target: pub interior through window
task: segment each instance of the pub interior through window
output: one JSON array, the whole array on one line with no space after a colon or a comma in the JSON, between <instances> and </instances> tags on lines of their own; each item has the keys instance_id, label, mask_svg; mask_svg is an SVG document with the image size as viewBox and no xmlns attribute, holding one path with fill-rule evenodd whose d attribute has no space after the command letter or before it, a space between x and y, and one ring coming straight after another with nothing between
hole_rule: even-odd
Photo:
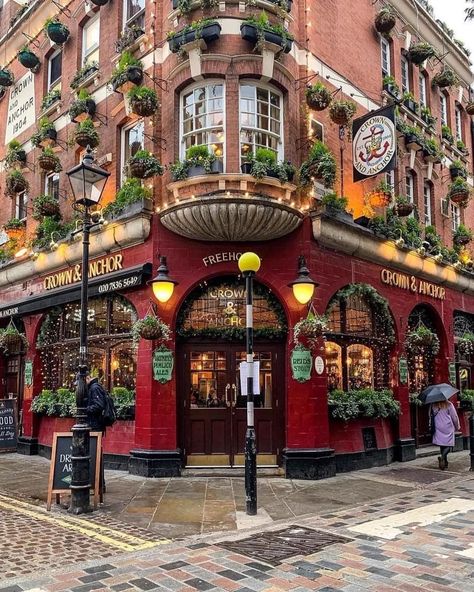
<instances>
[{"instance_id":1,"label":"pub interior through window","mask_svg":"<svg viewBox=\"0 0 474 592\"><path fill-rule=\"evenodd\" d=\"M89 299L88 316L88 365L92 375L97 376L106 389L110 390L115 387L123 387L134 390L136 377L136 353L130 332L133 324L137 319L137 314L132 304L121 295L109 296ZM73 388L78 366L80 311L80 303L73 303L52 309L47 313L41 327L37 340L42 362L43 387L48 389Z\"/></svg>"},{"instance_id":2,"label":"pub interior through window","mask_svg":"<svg viewBox=\"0 0 474 592\"><path fill-rule=\"evenodd\" d=\"M346 390L358 390L366 388L374 388L379 389L388 387L389 377L389 354L392 342L387 330L392 327L392 321L388 309L378 310L369 299L363 295L364 288L359 289L343 290L332 299L327 311L329 315L329 326L326 336L326 356L329 390L341 389ZM378 301L384 300L377 294Z\"/></svg>"}]
</instances>

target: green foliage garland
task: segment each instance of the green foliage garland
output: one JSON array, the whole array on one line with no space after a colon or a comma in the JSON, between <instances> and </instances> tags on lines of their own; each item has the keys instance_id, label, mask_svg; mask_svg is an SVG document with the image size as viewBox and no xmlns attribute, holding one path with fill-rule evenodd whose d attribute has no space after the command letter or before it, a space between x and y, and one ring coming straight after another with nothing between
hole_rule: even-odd
<instances>
[{"instance_id":1,"label":"green foliage garland","mask_svg":"<svg viewBox=\"0 0 474 592\"><path fill-rule=\"evenodd\" d=\"M330 414L332 419L348 421L349 420L363 417L368 418L381 418L398 417L400 414L400 403L394 399L392 391L387 389L380 390L366 389L352 390L346 392L341 390L334 390L328 394L328 402Z\"/></svg>"}]
</instances>

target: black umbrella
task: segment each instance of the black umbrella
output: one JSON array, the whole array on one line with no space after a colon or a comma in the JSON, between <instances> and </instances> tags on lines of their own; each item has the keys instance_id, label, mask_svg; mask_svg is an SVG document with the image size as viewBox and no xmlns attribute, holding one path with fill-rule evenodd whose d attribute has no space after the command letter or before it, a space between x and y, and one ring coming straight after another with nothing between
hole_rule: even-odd
<instances>
[{"instance_id":1,"label":"black umbrella","mask_svg":"<svg viewBox=\"0 0 474 592\"><path fill-rule=\"evenodd\" d=\"M448 400L460 391L448 383L442 383L435 385L431 385L424 389L419 398L424 404L429 404L433 403Z\"/></svg>"}]
</instances>

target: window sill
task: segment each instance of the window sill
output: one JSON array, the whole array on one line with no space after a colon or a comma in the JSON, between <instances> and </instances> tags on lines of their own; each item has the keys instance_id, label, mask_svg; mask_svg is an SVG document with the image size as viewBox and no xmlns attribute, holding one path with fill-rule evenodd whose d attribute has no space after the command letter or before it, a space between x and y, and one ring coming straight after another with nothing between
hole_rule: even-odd
<instances>
[{"instance_id":1,"label":"window sill","mask_svg":"<svg viewBox=\"0 0 474 592\"><path fill-rule=\"evenodd\" d=\"M40 117L49 116L56 112L59 115L61 111L62 104L62 100L60 99L40 111Z\"/></svg>"},{"instance_id":2,"label":"window sill","mask_svg":"<svg viewBox=\"0 0 474 592\"><path fill-rule=\"evenodd\" d=\"M89 87L93 84L94 86L98 86L99 80L101 75L99 70L95 70L80 82L73 92L77 93L80 89L84 89Z\"/></svg>"}]
</instances>

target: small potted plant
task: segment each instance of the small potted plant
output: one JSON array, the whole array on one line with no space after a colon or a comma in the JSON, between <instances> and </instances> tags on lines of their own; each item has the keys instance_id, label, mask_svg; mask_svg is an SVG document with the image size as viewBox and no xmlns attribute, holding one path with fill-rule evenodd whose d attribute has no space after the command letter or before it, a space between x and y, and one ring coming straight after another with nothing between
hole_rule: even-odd
<instances>
[{"instance_id":1,"label":"small potted plant","mask_svg":"<svg viewBox=\"0 0 474 592\"><path fill-rule=\"evenodd\" d=\"M45 116L40 118L38 125L38 131L31 137L31 141L34 147L39 147L37 146L47 147L51 146L56 140L57 136L57 132L53 123Z\"/></svg>"},{"instance_id":2,"label":"small potted plant","mask_svg":"<svg viewBox=\"0 0 474 592\"><path fill-rule=\"evenodd\" d=\"M396 16L392 8L388 6L385 6L376 14L374 24L377 31L382 34L389 34L396 25Z\"/></svg>"},{"instance_id":3,"label":"small potted plant","mask_svg":"<svg viewBox=\"0 0 474 592\"><path fill-rule=\"evenodd\" d=\"M193 22L177 32L171 31L167 37L171 53L177 53L181 50L182 46L192 42L198 39L202 39L207 44L219 39L221 31L221 25L214 19L201 19Z\"/></svg>"},{"instance_id":4,"label":"small potted plant","mask_svg":"<svg viewBox=\"0 0 474 592\"><path fill-rule=\"evenodd\" d=\"M427 162L440 163L442 159L442 153L438 144L435 139L428 139L424 141L423 148L423 153L424 157Z\"/></svg>"},{"instance_id":5,"label":"small potted plant","mask_svg":"<svg viewBox=\"0 0 474 592\"><path fill-rule=\"evenodd\" d=\"M4 224L3 228L8 236L9 240L17 240L21 238L24 233L25 229L25 221L21 220L17 218L12 218Z\"/></svg>"},{"instance_id":6,"label":"small potted plant","mask_svg":"<svg viewBox=\"0 0 474 592\"><path fill-rule=\"evenodd\" d=\"M339 100L335 101L333 100L329 108L329 114L332 121L336 124L340 126L348 126L354 115L356 111L356 106L354 102L343 100Z\"/></svg>"},{"instance_id":7,"label":"small potted plant","mask_svg":"<svg viewBox=\"0 0 474 592\"><path fill-rule=\"evenodd\" d=\"M461 177L457 177L449 186L448 195L449 198L452 202L461 207L466 207L470 199L470 188L466 180Z\"/></svg>"},{"instance_id":8,"label":"small potted plant","mask_svg":"<svg viewBox=\"0 0 474 592\"><path fill-rule=\"evenodd\" d=\"M345 221L351 221L352 217L350 213L347 212L348 201L347 197L342 196L338 196L336 192L332 191L324 194L320 201L320 204L323 211L330 216L341 219Z\"/></svg>"},{"instance_id":9,"label":"small potted plant","mask_svg":"<svg viewBox=\"0 0 474 592\"><path fill-rule=\"evenodd\" d=\"M59 21L55 16L51 18L47 19L44 25L44 29L47 36L52 42L59 45L63 45L69 39L70 33L68 27Z\"/></svg>"},{"instance_id":10,"label":"small potted plant","mask_svg":"<svg viewBox=\"0 0 474 592\"><path fill-rule=\"evenodd\" d=\"M15 169L8 173L6 179L6 183L7 191L9 195L13 195L25 191L29 188L29 184L21 171Z\"/></svg>"},{"instance_id":11,"label":"small potted plant","mask_svg":"<svg viewBox=\"0 0 474 592\"><path fill-rule=\"evenodd\" d=\"M96 129L92 120L89 118L83 121L77 125L74 135L74 141L79 145L85 148L89 147L94 148L99 145L99 135Z\"/></svg>"},{"instance_id":12,"label":"small potted plant","mask_svg":"<svg viewBox=\"0 0 474 592\"><path fill-rule=\"evenodd\" d=\"M252 176L258 179L261 179L266 176L278 178L278 176L275 170L277 162L277 156L274 150L263 148L258 148L256 151L251 172Z\"/></svg>"},{"instance_id":13,"label":"small potted plant","mask_svg":"<svg viewBox=\"0 0 474 592\"><path fill-rule=\"evenodd\" d=\"M115 49L117 53L122 53L126 49L134 44L145 33L144 29L136 25L132 25L124 28L115 44Z\"/></svg>"},{"instance_id":14,"label":"small potted plant","mask_svg":"<svg viewBox=\"0 0 474 592\"><path fill-rule=\"evenodd\" d=\"M464 156L468 156L469 152L466 147L463 141L459 139L457 140L456 141L456 146L457 150L463 154Z\"/></svg>"},{"instance_id":15,"label":"small potted plant","mask_svg":"<svg viewBox=\"0 0 474 592\"><path fill-rule=\"evenodd\" d=\"M36 71L40 64L40 61L36 54L32 51L31 51L27 45L22 46L17 55L19 61L24 67L33 71Z\"/></svg>"},{"instance_id":16,"label":"small potted plant","mask_svg":"<svg viewBox=\"0 0 474 592\"><path fill-rule=\"evenodd\" d=\"M332 94L322 83L318 82L308 86L305 93L306 99L307 104L310 109L317 111L322 111L328 107L332 100Z\"/></svg>"},{"instance_id":17,"label":"small potted plant","mask_svg":"<svg viewBox=\"0 0 474 592\"><path fill-rule=\"evenodd\" d=\"M419 107L418 103L415 101L414 96L412 93L408 91L404 93L402 97L403 103L408 109L414 113L418 114Z\"/></svg>"},{"instance_id":18,"label":"small potted plant","mask_svg":"<svg viewBox=\"0 0 474 592\"><path fill-rule=\"evenodd\" d=\"M301 319L294 325L293 332L293 340L296 346L304 346L307 344L311 349L315 349L317 347L319 339L328 328L328 319L323 316L319 316L310 310L306 318Z\"/></svg>"},{"instance_id":19,"label":"small potted plant","mask_svg":"<svg viewBox=\"0 0 474 592\"><path fill-rule=\"evenodd\" d=\"M51 148L44 148L38 158L38 163L41 169L42 170L48 172L60 172L62 169L59 158L58 157Z\"/></svg>"},{"instance_id":20,"label":"small potted plant","mask_svg":"<svg viewBox=\"0 0 474 592\"><path fill-rule=\"evenodd\" d=\"M251 174L253 165L254 159L255 158L253 153L249 153L242 157L241 166L241 170L242 174Z\"/></svg>"},{"instance_id":21,"label":"small potted plant","mask_svg":"<svg viewBox=\"0 0 474 592\"><path fill-rule=\"evenodd\" d=\"M420 110L420 116L421 118L428 126L432 127L436 124L437 118L435 117L431 114L431 110L427 106L423 105Z\"/></svg>"},{"instance_id":22,"label":"small potted plant","mask_svg":"<svg viewBox=\"0 0 474 592\"><path fill-rule=\"evenodd\" d=\"M260 51L264 42L269 42L281 47L284 53L290 53L292 46L293 38L285 27L279 24L271 24L264 10L262 11L258 18L254 17L250 17L243 22L240 27L242 39L251 42Z\"/></svg>"},{"instance_id":23,"label":"small potted plant","mask_svg":"<svg viewBox=\"0 0 474 592\"><path fill-rule=\"evenodd\" d=\"M50 108L54 103L58 102L61 98L61 91L56 89L49 92L43 97L41 104L41 110L44 111Z\"/></svg>"},{"instance_id":24,"label":"small potted plant","mask_svg":"<svg viewBox=\"0 0 474 592\"><path fill-rule=\"evenodd\" d=\"M371 204L375 207L386 207L391 204L392 199L393 191L391 186L386 182L382 180L377 184L371 192Z\"/></svg>"},{"instance_id":25,"label":"small potted plant","mask_svg":"<svg viewBox=\"0 0 474 592\"><path fill-rule=\"evenodd\" d=\"M393 209L395 214L399 217L407 217L413 212L414 208L414 204L409 201L407 197L403 196L398 196L395 201L395 205Z\"/></svg>"},{"instance_id":26,"label":"small potted plant","mask_svg":"<svg viewBox=\"0 0 474 592\"><path fill-rule=\"evenodd\" d=\"M393 98L400 99L400 90L398 84L393 76L386 75L383 79L383 89L390 94Z\"/></svg>"},{"instance_id":27,"label":"small potted plant","mask_svg":"<svg viewBox=\"0 0 474 592\"><path fill-rule=\"evenodd\" d=\"M21 334L11 320L9 324L5 329L0 329L0 350L7 354L18 354L24 352L28 349L28 342L25 335Z\"/></svg>"},{"instance_id":28,"label":"small potted plant","mask_svg":"<svg viewBox=\"0 0 474 592\"><path fill-rule=\"evenodd\" d=\"M448 142L448 143L453 144L454 142L454 137L452 131L450 127L446 125L442 125L441 130L442 134L442 138Z\"/></svg>"},{"instance_id":29,"label":"small potted plant","mask_svg":"<svg viewBox=\"0 0 474 592\"><path fill-rule=\"evenodd\" d=\"M423 147L424 143L423 135L418 127L414 126L407 126L405 130L404 136L405 142L406 147L410 150L415 150L415 151L419 150Z\"/></svg>"},{"instance_id":30,"label":"small potted plant","mask_svg":"<svg viewBox=\"0 0 474 592\"><path fill-rule=\"evenodd\" d=\"M452 69L446 66L442 70L434 76L432 80L432 84L441 88L445 88L447 87L454 86L458 83L458 79L456 75Z\"/></svg>"},{"instance_id":31,"label":"small potted plant","mask_svg":"<svg viewBox=\"0 0 474 592\"><path fill-rule=\"evenodd\" d=\"M465 226L464 224L460 224L456 230L453 234L453 241L456 246L464 246L470 243L473 237L473 233L471 229Z\"/></svg>"},{"instance_id":32,"label":"small potted plant","mask_svg":"<svg viewBox=\"0 0 474 592\"><path fill-rule=\"evenodd\" d=\"M420 42L410 46L408 53L410 60L416 65L420 65L426 60L436 55L436 52L432 45L426 42Z\"/></svg>"},{"instance_id":33,"label":"small potted plant","mask_svg":"<svg viewBox=\"0 0 474 592\"><path fill-rule=\"evenodd\" d=\"M215 155L211 153L206 145L196 145L187 149L186 156L184 161L175 163L171 167L172 176L175 181L184 179L189 177L200 176L209 174L220 173L223 171L223 165L221 159L216 159Z\"/></svg>"},{"instance_id":34,"label":"small potted plant","mask_svg":"<svg viewBox=\"0 0 474 592\"><path fill-rule=\"evenodd\" d=\"M336 161L334 156L326 145L322 142L316 141L312 147L306 160L302 165L300 169L299 176L300 182L303 187L308 186L316 179L321 180L326 188L330 188L335 184L337 170Z\"/></svg>"},{"instance_id":35,"label":"small potted plant","mask_svg":"<svg viewBox=\"0 0 474 592\"><path fill-rule=\"evenodd\" d=\"M144 186L138 178L131 177L126 179L116 194L115 199L105 207L103 212L105 217L110 218L115 218L125 213L132 215L132 214L144 211L151 211L152 207L151 200L152 196L152 192L148 187Z\"/></svg>"},{"instance_id":36,"label":"small potted plant","mask_svg":"<svg viewBox=\"0 0 474 592\"><path fill-rule=\"evenodd\" d=\"M70 89L76 90L82 84L90 77L99 71L99 65L97 61L92 62L86 62L83 67L78 70L74 75L70 83Z\"/></svg>"},{"instance_id":37,"label":"small potted plant","mask_svg":"<svg viewBox=\"0 0 474 592\"><path fill-rule=\"evenodd\" d=\"M14 77L12 73L9 69L5 68L0 68L0 87L8 87L13 85L14 83Z\"/></svg>"},{"instance_id":38,"label":"small potted plant","mask_svg":"<svg viewBox=\"0 0 474 592\"><path fill-rule=\"evenodd\" d=\"M137 344L141 338L148 340L156 340L165 341L169 340L171 333L169 326L154 314L149 313L142 319L140 319L135 322L132 327L131 332L134 343Z\"/></svg>"},{"instance_id":39,"label":"small potted plant","mask_svg":"<svg viewBox=\"0 0 474 592\"><path fill-rule=\"evenodd\" d=\"M146 150L139 150L132 156L131 156L128 162L128 168L129 176L144 179L157 175L163 175L164 169L156 157Z\"/></svg>"},{"instance_id":40,"label":"small potted plant","mask_svg":"<svg viewBox=\"0 0 474 592\"><path fill-rule=\"evenodd\" d=\"M26 151L22 147L20 143L16 140L11 140L8 145L7 153L5 157L5 161L6 165L10 167L18 164L22 164L26 162Z\"/></svg>"},{"instance_id":41,"label":"small potted plant","mask_svg":"<svg viewBox=\"0 0 474 592\"><path fill-rule=\"evenodd\" d=\"M40 220L45 216L49 217L53 217L57 218L60 217L60 208L58 199L52 196L47 194L43 194L34 198L33 203L33 218L36 220Z\"/></svg>"},{"instance_id":42,"label":"small potted plant","mask_svg":"<svg viewBox=\"0 0 474 592\"><path fill-rule=\"evenodd\" d=\"M462 177L463 179L467 179L467 171L465 168L463 164L460 160L454 160L449 166L450 176L451 174L451 179L454 180L458 177Z\"/></svg>"},{"instance_id":43,"label":"small potted plant","mask_svg":"<svg viewBox=\"0 0 474 592\"><path fill-rule=\"evenodd\" d=\"M109 83L113 90L122 94L128 92L134 85L138 85L142 82L143 76L143 65L141 61L134 57L132 53L128 51L124 51L121 56L117 65L112 73Z\"/></svg>"},{"instance_id":44,"label":"small potted plant","mask_svg":"<svg viewBox=\"0 0 474 592\"><path fill-rule=\"evenodd\" d=\"M69 115L72 122L79 123L94 116L96 111L96 103L91 97L90 93L85 89L80 89L75 100L74 100L69 109Z\"/></svg>"},{"instance_id":45,"label":"small potted plant","mask_svg":"<svg viewBox=\"0 0 474 592\"><path fill-rule=\"evenodd\" d=\"M147 117L152 115L157 111L159 104L156 91L144 86L135 86L128 91L127 96L132 112L142 117Z\"/></svg>"}]
</instances>

